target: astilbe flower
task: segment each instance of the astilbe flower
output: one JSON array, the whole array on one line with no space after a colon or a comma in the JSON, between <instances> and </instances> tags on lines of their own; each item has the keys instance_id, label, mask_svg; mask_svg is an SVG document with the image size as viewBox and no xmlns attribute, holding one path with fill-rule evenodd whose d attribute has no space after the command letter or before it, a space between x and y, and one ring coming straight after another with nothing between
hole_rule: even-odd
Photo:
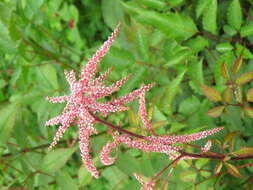
<instances>
[{"instance_id":1,"label":"astilbe flower","mask_svg":"<svg viewBox=\"0 0 253 190\"><path fill-rule=\"evenodd\" d=\"M129 147L146 151L164 153L171 157L175 157L182 148L174 144L179 143L186 143L202 139L219 131L223 128L218 128L188 135L176 136L170 136L166 135L158 137L152 129L151 124L148 118L145 103L145 93L152 88L154 84L143 85L139 88L121 97L107 101L100 102L99 99L109 96L114 92L119 90L122 86L130 77L130 75L109 86L105 86L104 81L112 70L110 69L95 79L96 67L104 55L105 56L119 32L120 25L118 25L108 39L88 62L81 71L79 79L76 78L74 71L65 71L65 76L70 88L70 94L68 95L46 98L53 103L61 103L66 102L66 105L61 115L55 117L46 122L46 125L55 125L60 124L52 143L49 147L49 150L53 148L69 127L76 124L79 129L79 145L82 159L87 169L95 178L99 178L99 172L92 163L92 159L89 153L90 151L90 136L97 133L96 129L94 124L99 121L94 114L97 113L104 117L111 112L115 112L127 110L128 108L124 106L125 104L139 98L139 111L143 126L151 135L146 137L139 135L129 136L130 133L122 135L116 132L108 131L113 137L114 141L112 142L108 142L102 149L100 156L102 163L106 165L112 165L116 158L111 158L110 153L112 149L117 149L118 145L122 143ZM206 146L201 150L204 152L209 151L212 144L208 142ZM151 189L153 184L145 184L146 189ZM139 137L139 139L132 138L134 137Z\"/></svg>"},{"instance_id":2,"label":"astilbe flower","mask_svg":"<svg viewBox=\"0 0 253 190\"><path fill-rule=\"evenodd\" d=\"M79 128L80 150L82 159L87 169L94 177L98 178L99 174L97 170L94 166L89 152L89 137L93 134L97 133L95 126L96 121L90 113L100 113L100 115L106 115L110 112L115 112L127 110L128 108L124 106L125 103L130 102L137 98L142 94L149 90L154 84L144 85L138 89L117 99L113 99L107 102L100 103L98 99L111 95L115 91L119 90L122 85L128 80L130 76L128 76L118 81L110 86L105 86L103 82L111 71L111 69L94 79L97 66L101 59L108 51L119 32L120 25L119 24L108 39L87 63L81 72L79 80L77 80L74 71L65 71L65 76L70 88L71 93L69 95L46 98L53 103L58 103L67 102L62 114L53 118L46 122L46 126L60 124L60 126L49 148L52 149L63 135L69 126L70 127L74 122ZM114 161L107 158L108 150L117 145L112 143L107 145L102 151L101 157L105 164L109 164Z\"/></svg>"}]
</instances>

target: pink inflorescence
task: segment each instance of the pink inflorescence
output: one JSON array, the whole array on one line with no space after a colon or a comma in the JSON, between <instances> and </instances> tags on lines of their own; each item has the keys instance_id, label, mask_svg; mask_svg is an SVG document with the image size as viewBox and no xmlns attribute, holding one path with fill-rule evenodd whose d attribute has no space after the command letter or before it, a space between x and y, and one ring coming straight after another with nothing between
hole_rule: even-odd
<instances>
[{"instance_id":1,"label":"pink inflorescence","mask_svg":"<svg viewBox=\"0 0 253 190\"><path fill-rule=\"evenodd\" d=\"M89 138L92 134L96 134L96 129L93 124L97 122L90 113L98 113L103 116L107 115L110 112L115 112L127 110L128 108L124 106L125 103L130 102L141 96L143 97L145 92L152 88L153 84L144 85L138 89L117 99L113 99L107 102L100 102L97 100L110 95L114 92L119 90L130 77L130 75L118 81L110 86L105 86L103 82L112 70L110 69L95 79L96 68L103 56L105 56L119 32L120 25L119 24L108 39L88 62L82 70L79 80L77 80L74 71L65 71L65 76L70 88L71 93L69 95L46 98L53 103L58 103L67 102L62 114L53 118L46 122L46 126L51 125L61 124L49 148L52 149L63 135L69 126L70 127L74 122L79 128L79 137L81 156L84 163L87 169L93 176L97 178L99 177L99 173L92 163L92 159L89 153L90 152L89 145ZM117 143L113 142L114 143L108 143L102 150L101 155L101 159L104 164L109 165L113 163L114 159L109 157L110 150L115 147Z\"/></svg>"},{"instance_id":2,"label":"pink inflorescence","mask_svg":"<svg viewBox=\"0 0 253 190\"><path fill-rule=\"evenodd\" d=\"M94 123L99 122L94 114L97 113L104 117L111 112L123 111L128 109L125 104L139 98L139 111L143 126L152 136L144 137L140 135L134 135L134 137L142 137L139 139L135 139L131 136L127 135L120 135L112 131L108 132L113 135L114 141L112 142L108 142L102 149L100 156L102 163L106 165L111 165L116 160L110 156L111 150L117 148L120 143L124 144L129 147L146 151L164 153L172 157L178 153L182 148L173 144L178 143L185 143L202 139L219 131L223 128L217 128L193 134L180 136L157 136L151 127L151 124L147 115L145 103L145 93L152 88L154 84L143 85L139 88L121 97L107 101L97 101L100 99L110 95L114 92L118 91L130 77L130 75L109 86L105 86L104 81L112 70L110 69L96 78L95 75L97 66L103 56L105 56L119 32L120 25L118 25L108 39L88 62L82 70L78 81L74 71L65 71L65 76L70 88L70 94L68 95L46 98L53 103L61 103L66 102L66 105L61 115L59 115L47 121L45 125L55 125L60 124L52 143L49 147L50 150L55 146L68 128L74 124L77 124L79 129L79 146L83 162L88 170L95 178L99 178L99 173L92 161L92 157L90 155L90 136L97 133ZM209 150L212 144L208 143L202 150L204 152ZM144 185L146 189L151 189L153 185L151 182Z\"/></svg>"}]
</instances>

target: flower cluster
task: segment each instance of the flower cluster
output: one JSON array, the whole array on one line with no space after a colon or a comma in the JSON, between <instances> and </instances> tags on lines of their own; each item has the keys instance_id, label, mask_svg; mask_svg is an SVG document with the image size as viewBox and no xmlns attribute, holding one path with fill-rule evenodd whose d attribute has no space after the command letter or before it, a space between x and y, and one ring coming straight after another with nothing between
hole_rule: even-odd
<instances>
[{"instance_id":1,"label":"flower cluster","mask_svg":"<svg viewBox=\"0 0 253 190\"><path fill-rule=\"evenodd\" d=\"M223 128L217 128L193 134L180 136L157 136L152 129L151 124L147 116L145 101L145 93L152 88L154 84L143 85L139 88L121 97L107 101L99 101L100 99L110 95L114 92L119 90L130 77L129 75L109 86L105 86L104 81L112 70L110 69L96 78L95 75L97 66L103 56L105 56L119 32L120 25L119 24L108 39L87 63L82 70L79 79L77 79L74 71L65 71L65 76L70 88L70 94L68 95L46 98L53 103L60 103L67 102L62 114L53 118L46 122L46 125L60 125L52 142L48 149L52 149L70 126L77 125L79 129L79 145L82 159L87 169L95 178L99 178L99 172L93 164L90 154L90 141L89 143L90 136L97 133L94 123L101 122L95 114L99 114L105 117L108 113L113 112L124 111L128 109L125 104L139 98L139 109L140 117L143 122L143 127L152 135L146 137L139 135L135 135L131 136L131 132L121 135L117 132L107 131L113 136L114 142L108 142L102 149L100 156L102 163L106 165L111 165L116 159L109 156L112 149L117 149L118 145L122 143L129 147L146 151L158 152L173 156L179 152L182 148L180 146L176 146L175 143L185 143L202 139L219 131ZM208 143L202 150L204 153L210 149L211 143ZM111 127L121 132L127 131L117 127ZM152 184L147 183L146 186L151 189ZM141 178L137 176L140 182ZM135 138L139 136L139 140Z\"/></svg>"}]
</instances>

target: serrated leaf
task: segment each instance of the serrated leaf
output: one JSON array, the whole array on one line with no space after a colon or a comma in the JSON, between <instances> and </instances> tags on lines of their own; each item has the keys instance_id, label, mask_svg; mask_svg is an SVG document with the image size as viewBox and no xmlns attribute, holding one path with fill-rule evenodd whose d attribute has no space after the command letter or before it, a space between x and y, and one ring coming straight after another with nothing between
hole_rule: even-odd
<instances>
[{"instance_id":1,"label":"serrated leaf","mask_svg":"<svg viewBox=\"0 0 253 190\"><path fill-rule=\"evenodd\" d=\"M225 166L227 167L228 172L232 175L236 177L243 178L243 176L242 176L237 168L231 164L225 162Z\"/></svg>"},{"instance_id":2,"label":"serrated leaf","mask_svg":"<svg viewBox=\"0 0 253 190\"><path fill-rule=\"evenodd\" d=\"M221 65L221 73L224 78L224 79L229 80L230 79L228 70L227 65L224 61Z\"/></svg>"},{"instance_id":3,"label":"serrated leaf","mask_svg":"<svg viewBox=\"0 0 253 190\"><path fill-rule=\"evenodd\" d=\"M247 101L249 102L253 102L253 88L252 88L248 90L246 97L247 97Z\"/></svg>"},{"instance_id":4,"label":"serrated leaf","mask_svg":"<svg viewBox=\"0 0 253 190\"><path fill-rule=\"evenodd\" d=\"M198 2L196 8L196 17L199 18L203 13L209 2L208 0L198 0Z\"/></svg>"},{"instance_id":5,"label":"serrated leaf","mask_svg":"<svg viewBox=\"0 0 253 190\"><path fill-rule=\"evenodd\" d=\"M253 147L241 147L240 149L232 153L239 156L243 156L252 155L253 153Z\"/></svg>"},{"instance_id":6,"label":"serrated leaf","mask_svg":"<svg viewBox=\"0 0 253 190\"><path fill-rule=\"evenodd\" d=\"M236 78L235 83L240 86L241 85L242 85L252 80L253 78L253 71L249 72L247 72L242 74L238 77Z\"/></svg>"},{"instance_id":7,"label":"serrated leaf","mask_svg":"<svg viewBox=\"0 0 253 190\"><path fill-rule=\"evenodd\" d=\"M218 162L215 167L214 172L214 174L216 174L220 172L222 168L223 164L223 162Z\"/></svg>"},{"instance_id":8,"label":"serrated leaf","mask_svg":"<svg viewBox=\"0 0 253 190\"><path fill-rule=\"evenodd\" d=\"M207 5L204 13L203 18L202 24L203 22L203 28L207 31L211 32L212 34L216 34L217 28L217 0L206 0L209 1L208 6Z\"/></svg>"},{"instance_id":9,"label":"serrated leaf","mask_svg":"<svg viewBox=\"0 0 253 190\"><path fill-rule=\"evenodd\" d=\"M221 95L216 89L209 87L205 85L201 85L201 89L202 88L205 95L208 99L214 102L221 101L222 101L222 99Z\"/></svg>"},{"instance_id":10,"label":"serrated leaf","mask_svg":"<svg viewBox=\"0 0 253 190\"><path fill-rule=\"evenodd\" d=\"M49 152L43 159L41 165L41 170L48 173L52 173L55 172L65 165L65 164L71 156L76 149L76 147L72 147L74 148L66 148L56 149Z\"/></svg>"},{"instance_id":11,"label":"serrated leaf","mask_svg":"<svg viewBox=\"0 0 253 190\"><path fill-rule=\"evenodd\" d=\"M236 74L239 70L243 62L243 51L242 51L239 57L237 57L233 65L232 70L233 74Z\"/></svg>"},{"instance_id":12,"label":"serrated leaf","mask_svg":"<svg viewBox=\"0 0 253 190\"><path fill-rule=\"evenodd\" d=\"M166 14L161 14L157 12L147 10L140 7L133 2L129 2L131 3L122 3L127 10L131 14L140 22L145 24L149 24L157 28L169 36L169 37L180 41L188 39L198 31L194 23L190 17L184 16L177 13L174 13L170 12L165 15Z\"/></svg>"},{"instance_id":13,"label":"serrated leaf","mask_svg":"<svg viewBox=\"0 0 253 190\"><path fill-rule=\"evenodd\" d=\"M241 26L242 22L242 12L240 4L240 1L238 0L233 0L230 5L228 9L227 15L228 23L236 29L239 30Z\"/></svg>"},{"instance_id":14,"label":"serrated leaf","mask_svg":"<svg viewBox=\"0 0 253 190\"><path fill-rule=\"evenodd\" d=\"M243 109L245 112L246 110L246 112L249 116L249 117L253 118L253 109L250 107L245 106Z\"/></svg>"},{"instance_id":15,"label":"serrated leaf","mask_svg":"<svg viewBox=\"0 0 253 190\"><path fill-rule=\"evenodd\" d=\"M241 27L240 33L241 37L245 37L250 35L253 34L253 22L252 21L248 23Z\"/></svg>"},{"instance_id":16,"label":"serrated leaf","mask_svg":"<svg viewBox=\"0 0 253 190\"><path fill-rule=\"evenodd\" d=\"M221 115L225 107L226 106L218 106L213 108L208 111L208 115L215 118Z\"/></svg>"},{"instance_id":17,"label":"serrated leaf","mask_svg":"<svg viewBox=\"0 0 253 190\"><path fill-rule=\"evenodd\" d=\"M232 98L232 91L230 87L226 87L226 90L225 88L223 98L224 102L229 103L230 103L230 102Z\"/></svg>"}]
</instances>

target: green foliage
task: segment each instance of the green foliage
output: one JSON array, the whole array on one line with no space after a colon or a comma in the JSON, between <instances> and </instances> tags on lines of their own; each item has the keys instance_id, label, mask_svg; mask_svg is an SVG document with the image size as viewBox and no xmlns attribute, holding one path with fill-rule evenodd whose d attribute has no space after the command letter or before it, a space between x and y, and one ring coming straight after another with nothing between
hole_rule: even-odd
<instances>
[{"instance_id":1,"label":"green foliage","mask_svg":"<svg viewBox=\"0 0 253 190\"><path fill-rule=\"evenodd\" d=\"M225 126L222 135L214 136L212 151L234 156L252 155L253 82L252 50L253 36L253 1L231 0L224 1L212 0L187 1L183 0L54 0L2 0L0 4L0 153L0 189L74 189L100 190L111 189L140 189L139 183L131 176L136 172L150 178L170 162L166 155L139 151L123 146L119 147L118 159L113 166L102 166L99 160L99 151L109 138L103 126L99 126L99 134L93 137L94 141L92 147L94 160L101 173L101 178L97 180L93 179L82 164L76 140L78 134L76 126L71 127L54 150L48 153L47 148L53 137L58 126L46 128L44 123L61 112L63 105L50 104L45 100L46 96L56 96L69 93L64 76L64 69L78 71L107 37L118 23L122 24L120 35L100 65L98 71L102 72L113 66L113 70L108 79L109 83L129 74L134 75L115 96L119 96L139 87L143 83L155 82L156 86L147 94L147 105L154 130L159 134L186 134L192 131L198 132L207 127ZM246 160L235 162L229 160L215 161L200 159L180 161L169 177L162 175L156 188L165 189L249 189L252 167L238 167L250 162ZM128 111L108 116L107 120L137 133L141 133L139 126L140 120L137 116L136 104L132 103ZM195 146L204 146L206 140L194 143ZM186 146L187 151L197 152L195 148ZM235 177L231 181L231 175Z\"/></svg>"}]
</instances>

